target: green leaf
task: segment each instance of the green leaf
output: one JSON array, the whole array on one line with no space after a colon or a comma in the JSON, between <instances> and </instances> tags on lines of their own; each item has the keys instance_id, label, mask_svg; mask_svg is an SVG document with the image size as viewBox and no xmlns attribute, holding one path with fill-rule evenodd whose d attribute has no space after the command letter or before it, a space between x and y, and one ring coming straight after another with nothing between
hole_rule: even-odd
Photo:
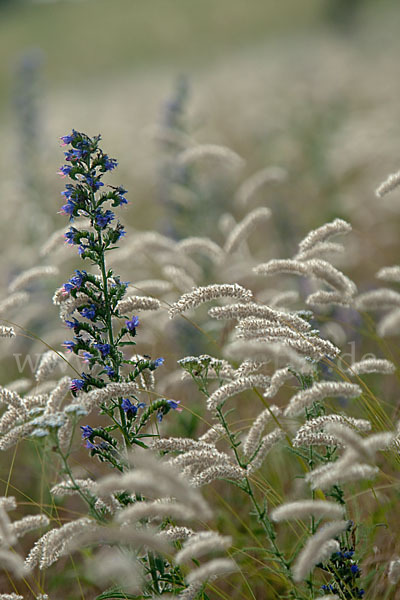
<instances>
[{"instance_id":1,"label":"green leaf","mask_svg":"<svg viewBox=\"0 0 400 600\"><path fill-rule=\"evenodd\" d=\"M141 600L142 596L133 595L123 592L121 588L119 586L110 589L96 597L96 600L118 599L127 600Z\"/></svg>"}]
</instances>

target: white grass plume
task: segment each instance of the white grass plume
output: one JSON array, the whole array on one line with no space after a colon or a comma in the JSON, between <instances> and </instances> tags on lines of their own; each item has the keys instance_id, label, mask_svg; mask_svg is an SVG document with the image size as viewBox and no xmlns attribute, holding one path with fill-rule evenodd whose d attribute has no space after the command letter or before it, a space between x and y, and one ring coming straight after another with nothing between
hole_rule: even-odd
<instances>
[{"instance_id":1,"label":"white grass plume","mask_svg":"<svg viewBox=\"0 0 400 600\"><path fill-rule=\"evenodd\" d=\"M314 383L309 389L302 390L293 396L284 412L284 416L292 417L300 415L303 411L306 408L316 401L320 401L328 397L338 397L342 396L352 398L360 396L362 392L361 388L358 385L345 382L338 382L325 381Z\"/></svg>"},{"instance_id":2,"label":"white grass plume","mask_svg":"<svg viewBox=\"0 0 400 600\"><path fill-rule=\"evenodd\" d=\"M29 294L25 292L18 292L8 296L8 297L0 302L0 317L7 313L14 308L21 307L19 306L27 305L29 298Z\"/></svg>"},{"instance_id":3,"label":"white grass plume","mask_svg":"<svg viewBox=\"0 0 400 600\"><path fill-rule=\"evenodd\" d=\"M182 564L193 558L197 559L208 553L211 553L215 551L222 551L228 549L232 544L232 538L229 536L221 536L216 532L210 531L212 532L201 532L192 536L183 544L182 548L175 556L175 560L177 564Z\"/></svg>"},{"instance_id":4,"label":"white grass plume","mask_svg":"<svg viewBox=\"0 0 400 600\"><path fill-rule=\"evenodd\" d=\"M260 207L248 213L244 219L239 223L236 226L230 233L227 238L224 247L224 251L228 254L235 252L240 246L251 234L256 227L263 224L271 218L271 211L265 207Z\"/></svg>"},{"instance_id":5,"label":"white grass plume","mask_svg":"<svg viewBox=\"0 0 400 600\"><path fill-rule=\"evenodd\" d=\"M290 502L281 505L271 511L271 519L276 522L308 518L312 516L318 519L325 518L334 520L343 518L345 510L344 506L334 502L323 500L300 500L302 501Z\"/></svg>"},{"instance_id":6,"label":"white grass plume","mask_svg":"<svg viewBox=\"0 0 400 600\"><path fill-rule=\"evenodd\" d=\"M197 582L203 582L213 576L218 576L234 572L238 570L236 563L232 560L223 558L219 558L210 561L206 563L202 566L192 571L187 575L186 580L190 585Z\"/></svg>"},{"instance_id":7,"label":"white grass plume","mask_svg":"<svg viewBox=\"0 0 400 600\"><path fill-rule=\"evenodd\" d=\"M255 420L248 433L243 444L243 451L244 455L249 457L253 455L259 444L264 428L269 421L274 420L274 416L279 416L281 412L280 408L274 405L272 405L261 412Z\"/></svg>"},{"instance_id":8,"label":"white grass plume","mask_svg":"<svg viewBox=\"0 0 400 600\"><path fill-rule=\"evenodd\" d=\"M261 443L257 452L255 456L247 466L247 472L249 475L259 469L262 465L268 454L273 447L274 446L285 437L285 432L280 428L275 428L274 430L267 434L262 438Z\"/></svg>"},{"instance_id":9,"label":"white grass plume","mask_svg":"<svg viewBox=\"0 0 400 600\"><path fill-rule=\"evenodd\" d=\"M207 468L191 478L190 483L192 487L199 487L210 483L218 479L242 480L246 475L246 470L239 467L239 466L231 464L217 464Z\"/></svg>"},{"instance_id":10,"label":"white grass plume","mask_svg":"<svg viewBox=\"0 0 400 600\"><path fill-rule=\"evenodd\" d=\"M246 390L258 387L266 388L269 384L270 378L264 375L252 375L239 378L222 386L212 393L207 402L207 406L208 410L213 411L223 404L227 399Z\"/></svg>"},{"instance_id":11,"label":"white grass plume","mask_svg":"<svg viewBox=\"0 0 400 600\"><path fill-rule=\"evenodd\" d=\"M196 287L196 283L194 279L183 269L172 265L165 265L162 269L162 273L166 279L168 279L182 294Z\"/></svg>"},{"instance_id":12,"label":"white grass plume","mask_svg":"<svg viewBox=\"0 0 400 600\"><path fill-rule=\"evenodd\" d=\"M274 397L285 383L294 377L293 371L289 367L284 367L275 371L271 378L270 384L269 386L263 395L267 398L271 398Z\"/></svg>"},{"instance_id":13,"label":"white grass plume","mask_svg":"<svg viewBox=\"0 0 400 600\"><path fill-rule=\"evenodd\" d=\"M238 207L246 207L253 197L261 188L270 183L280 183L286 181L288 174L284 168L277 166L268 166L256 172L246 179L240 186L235 195L235 202Z\"/></svg>"},{"instance_id":14,"label":"white grass plume","mask_svg":"<svg viewBox=\"0 0 400 600\"><path fill-rule=\"evenodd\" d=\"M215 284L207 286L195 288L194 290L180 297L178 301L171 306L169 311L169 315L171 319L177 315L196 307L203 303L224 297L239 298L244 302L253 300L253 295L251 291L237 284Z\"/></svg>"},{"instance_id":15,"label":"white grass plume","mask_svg":"<svg viewBox=\"0 0 400 600\"><path fill-rule=\"evenodd\" d=\"M396 282L400 282L400 267L399 265L395 265L393 266L389 266L383 267L376 273L376 277L379 279L386 281Z\"/></svg>"},{"instance_id":16,"label":"white grass plume","mask_svg":"<svg viewBox=\"0 0 400 600\"><path fill-rule=\"evenodd\" d=\"M391 361L384 359L379 359L372 358L368 359L365 359L352 364L346 371L348 375L353 376L375 373L386 374L392 374L396 371L396 367Z\"/></svg>"},{"instance_id":17,"label":"white grass plume","mask_svg":"<svg viewBox=\"0 0 400 600\"><path fill-rule=\"evenodd\" d=\"M253 302L247 303L240 303L219 307L214 307L210 309L208 313L211 318L220 319L243 319L252 317L259 319L264 319L283 326L290 326L296 331L307 331L312 328L309 323L295 314L290 313L278 310L265 305L261 305Z\"/></svg>"},{"instance_id":18,"label":"white grass plume","mask_svg":"<svg viewBox=\"0 0 400 600\"><path fill-rule=\"evenodd\" d=\"M305 303L309 306L313 307L330 305L337 306L347 306L351 305L353 300L351 296L342 293L338 291L331 291L319 290L312 293L306 298Z\"/></svg>"},{"instance_id":19,"label":"white grass plume","mask_svg":"<svg viewBox=\"0 0 400 600\"><path fill-rule=\"evenodd\" d=\"M191 488L186 480L174 469L163 461L158 461L147 452L145 453L137 453L129 459L135 461L141 468L132 469L120 475L108 475L97 482L97 486L98 494L102 495L112 493L117 490L126 489L135 492L140 492L151 497L156 498L174 497L177 501L187 505L197 511L199 517L207 518L211 515L207 504L199 493Z\"/></svg>"},{"instance_id":20,"label":"white grass plume","mask_svg":"<svg viewBox=\"0 0 400 600\"><path fill-rule=\"evenodd\" d=\"M26 571L23 559L17 554L5 548L0 548L0 560L1 568L5 570L9 571L14 574L17 578L21 578L26 575Z\"/></svg>"},{"instance_id":21,"label":"white grass plume","mask_svg":"<svg viewBox=\"0 0 400 600\"><path fill-rule=\"evenodd\" d=\"M171 518L175 521L187 520L189 521L198 518L198 512L184 504L170 501L165 501L161 500L136 502L136 503L120 510L116 516L116 521L120 523L131 523L142 519L159 520L165 519L166 517Z\"/></svg>"},{"instance_id":22,"label":"white grass plume","mask_svg":"<svg viewBox=\"0 0 400 600\"><path fill-rule=\"evenodd\" d=\"M51 350L42 354L38 367L35 373L35 378L38 383L42 381L47 378L62 361L63 353L57 353Z\"/></svg>"},{"instance_id":23,"label":"white grass plume","mask_svg":"<svg viewBox=\"0 0 400 600\"><path fill-rule=\"evenodd\" d=\"M293 577L295 582L299 582L306 578L308 574L319 562L323 562L329 558L331 554L340 549L339 544L333 539L348 529L349 521L342 520L338 520L327 524L320 528L317 533L310 537L298 557L293 567Z\"/></svg>"},{"instance_id":24,"label":"white grass plume","mask_svg":"<svg viewBox=\"0 0 400 600\"><path fill-rule=\"evenodd\" d=\"M330 242L318 242L313 246L306 250L295 255L294 259L300 261L306 261L315 258L320 258L324 256L329 256L337 254L342 254L344 251L344 246L341 244Z\"/></svg>"},{"instance_id":25,"label":"white grass plume","mask_svg":"<svg viewBox=\"0 0 400 600\"><path fill-rule=\"evenodd\" d=\"M327 223L316 229L309 232L305 238L299 243L299 253L303 253L314 247L319 243L324 242L334 236L351 232L352 228L350 224L342 219L336 218L334 221Z\"/></svg>"},{"instance_id":26,"label":"white grass plume","mask_svg":"<svg viewBox=\"0 0 400 600\"><path fill-rule=\"evenodd\" d=\"M278 342L272 342L266 339L246 340L239 339L227 344L224 349L226 356L236 360L244 357L262 362L269 360L274 360L278 366L282 364L289 365L299 372L304 373L309 373L312 369L312 364L303 356L290 347Z\"/></svg>"},{"instance_id":27,"label":"white grass plume","mask_svg":"<svg viewBox=\"0 0 400 600\"><path fill-rule=\"evenodd\" d=\"M177 164L182 167L187 167L193 164L199 160L209 159L210 160L216 159L225 162L226 164L235 168L242 168L244 164L244 160L235 152L226 146L211 144L201 144L189 148L180 153L177 157Z\"/></svg>"},{"instance_id":28,"label":"white grass plume","mask_svg":"<svg viewBox=\"0 0 400 600\"><path fill-rule=\"evenodd\" d=\"M355 300L355 307L359 310L372 310L379 309L377 310L396 307L400 307L400 293L388 288L382 288L380 289L372 290L358 295Z\"/></svg>"},{"instance_id":29,"label":"white grass plume","mask_svg":"<svg viewBox=\"0 0 400 600\"><path fill-rule=\"evenodd\" d=\"M377 332L380 337L388 337L400 334L400 307L392 310L388 313L378 322L377 327Z\"/></svg>"},{"instance_id":30,"label":"white grass plume","mask_svg":"<svg viewBox=\"0 0 400 600\"><path fill-rule=\"evenodd\" d=\"M347 296L352 296L357 292L357 288L353 281L352 281L340 271L327 262L321 259L311 259L304 262L291 259L271 259L268 263L260 264L252 270L258 275L265 275L269 276L284 273L313 277L322 281L335 291L339 291Z\"/></svg>"},{"instance_id":31,"label":"white grass plume","mask_svg":"<svg viewBox=\"0 0 400 600\"><path fill-rule=\"evenodd\" d=\"M202 254L208 257L216 265L220 264L225 258L225 253L220 246L208 238L198 237L188 237L176 244L176 250L185 254Z\"/></svg>"},{"instance_id":32,"label":"white grass plume","mask_svg":"<svg viewBox=\"0 0 400 600\"><path fill-rule=\"evenodd\" d=\"M132 295L134 296L129 296L119 301L116 307L120 314L128 313L132 311L145 310L157 310L162 306L159 300L155 298L146 296L142 296Z\"/></svg>"},{"instance_id":33,"label":"white grass plume","mask_svg":"<svg viewBox=\"0 0 400 600\"><path fill-rule=\"evenodd\" d=\"M10 284L8 288L9 292L13 293L18 291L22 289L31 283L38 280L42 280L44 278L57 276L59 272L58 268L54 266L41 266L37 267L34 267L23 272L14 279Z\"/></svg>"},{"instance_id":34,"label":"white grass plume","mask_svg":"<svg viewBox=\"0 0 400 600\"><path fill-rule=\"evenodd\" d=\"M168 282L161 279L146 279L137 281L134 286L128 286L127 290L127 294L131 295L138 291L146 295L150 295L151 296L164 293L170 291L172 288L172 283Z\"/></svg>"},{"instance_id":35,"label":"white grass plume","mask_svg":"<svg viewBox=\"0 0 400 600\"><path fill-rule=\"evenodd\" d=\"M386 180L379 185L375 191L375 195L380 198L391 192L397 188L400 184L400 171L389 175Z\"/></svg>"},{"instance_id":36,"label":"white grass plume","mask_svg":"<svg viewBox=\"0 0 400 600\"><path fill-rule=\"evenodd\" d=\"M365 432L370 431L371 427L371 423L364 419L357 419L350 417L334 414L330 414L311 419L302 425L297 431L295 436L292 441L294 447L318 445L335 446L341 447L344 445L342 441L334 436L329 434L324 431L324 427L329 423L341 423L345 425L353 427L355 429Z\"/></svg>"}]
</instances>

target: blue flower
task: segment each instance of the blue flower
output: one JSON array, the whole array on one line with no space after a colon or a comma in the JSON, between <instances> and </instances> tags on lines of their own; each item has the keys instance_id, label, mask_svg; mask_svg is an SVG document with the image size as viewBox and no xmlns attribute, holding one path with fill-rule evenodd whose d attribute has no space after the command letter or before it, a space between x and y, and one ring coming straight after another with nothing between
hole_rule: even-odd
<instances>
[{"instance_id":1,"label":"blue flower","mask_svg":"<svg viewBox=\"0 0 400 600\"><path fill-rule=\"evenodd\" d=\"M70 385L70 389L74 392L76 392L82 389L86 383L84 379L73 379Z\"/></svg>"},{"instance_id":2,"label":"blue flower","mask_svg":"<svg viewBox=\"0 0 400 600\"><path fill-rule=\"evenodd\" d=\"M66 189L60 193L64 196L68 199L76 198L77 196L76 190L73 184L66 184Z\"/></svg>"},{"instance_id":3,"label":"blue flower","mask_svg":"<svg viewBox=\"0 0 400 600\"><path fill-rule=\"evenodd\" d=\"M95 217L96 221L96 224L103 229L112 221L115 217L114 213L110 210L105 210L107 211L103 212L99 209L97 209Z\"/></svg>"},{"instance_id":4,"label":"blue flower","mask_svg":"<svg viewBox=\"0 0 400 600\"><path fill-rule=\"evenodd\" d=\"M163 417L170 409L177 410L177 412L182 412L183 408L179 406L180 401L168 400L166 401L168 406L164 406L158 411L157 415L157 418L158 422L162 422Z\"/></svg>"},{"instance_id":5,"label":"blue flower","mask_svg":"<svg viewBox=\"0 0 400 600\"><path fill-rule=\"evenodd\" d=\"M68 282L64 284L63 288L67 292L71 291L73 289L79 289L81 286L83 282L84 276L86 275L86 271L82 271L76 270L76 275L70 278Z\"/></svg>"},{"instance_id":6,"label":"blue flower","mask_svg":"<svg viewBox=\"0 0 400 600\"><path fill-rule=\"evenodd\" d=\"M179 400L177 401L171 400L167 400L167 403L171 409L176 410L178 411L176 412L182 412L183 408L179 406L180 402Z\"/></svg>"},{"instance_id":7,"label":"blue flower","mask_svg":"<svg viewBox=\"0 0 400 600\"><path fill-rule=\"evenodd\" d=\"M71 134L69 135L61 136L60 138L62 141L64 146L65 145L72 143L77 136L77 132L73 129Z\"/></svg>"},{"instance_id":8,"label":"blue flower","mask_svg":"<svg viewBox=\"0 0 400 600\"><path fill-rule=\"evenodd\" d=\"M71 226L69 230L69 231L64 234L64 237L67 243L73 245L77 243L75 240L75 237L78 232L79 231L75 228Z\"/></svg>"},{"instance_id":9,"label":"blue flower","mask_svg":"<svg viewBox=\"0 0 400 600\"><path fill-rule=\"evenodd\" d=\"M71 352L75 346L75 343L72 341L64 341L64 343L62 344L66 349L67 351Z\"/></svg>"},{"instance_id":10,"label":"blue flower","mask_svg":"<svg viewBox=\"0 0 400 600\"><path fill-rule=\"evenodd\" d=\"M93 358L93 355L91 353L84 351L81 356L83 360L86 364Z\"/></svg>"},{"instance_id":11,"label":"blue flower","mask_svg":"<svg viewBox=\"0 0 400 600\"><path fill-rule=\"evenodd\" d=\"M84 148L74 148L64 153L65 156L67 161L74 162L85 158L88 152L88 149Z\"/></svg>"},{"instance_id":12,"label":"blue flower","mask_svg":"<svg viewBox=\"0 0 400 600\"><path fill-rule=\"evenodd\" d=\"M69 175L72 169L72 166L67 165L63 165L59 170L58 173L63 177Z\"/></svg>"},{"instance_id":13,"label":"blue flower","mask_svg":"<svg viewBox=\"0 0 400 600\"><path fill-rule=\"evenodd\" d=\"M88 440L85 443L85 447L88 449L96 449L97 447L96 445L92 443Z\"/></svg>"},{"instance_id":14,"label":"blue flower","mask_svg":"<svg viewBox=\"0 0 400 600\"><path fill-rule=\"evenodd\" d=\"M86 183L90 186L96 191L102 186L104 186L104 182L103 184L98 178L95 178L87 174L85 174Z\"/></svg>"},{"instance_id":15,"label":"blue flower","mask_svg":"<svg viewBox=\"0 0 400 600\"><path fill-rule=\"evenodd\" d=\"M115 374L115 372L111 366L107 366L106 364L105 368L105 372L106 371L109 377L113 377Z\"/></svg>"},{"instance_id":16,"label":"blue flower","mask_svg":"<svg viewBox=\"0 0 400 600\"><path fill-rule=\"evenodd\" d=\"M96 317L96 306L93 304L89 306L91 307L81 309L80 312L80 314L85 318L92 320Z\"/></svg>"},{"instance_id":17,"label":"blue flower","mask_svg":"<svg viewBox=\"0 0 400 600\"><path fill-rule=\"evenodd\" d=\"M82 439L86 439L90 438L94 431L92 427L88 425L84 426L80 426L80 427L82 431Z\"/></svg>"},{"instance_id":18,"label":"blue flower","mask_svg":"<svg viewBox=\"0 0 400 600\"><path fill-rule=\"evenodd\" d=\"M73 201L69 199L67 203L61 207L60 213L70 215L70 220L74 220L72 218L75 208L76 210L76 205Z\"/></svg>"},{"instance_id":19,"label":"blue flower","mask_svg":"<svg viewBox=\"0 0 400 600\"><path fill-rule=\"evenodd\" d=\"M105 358L110 352L111 348L110 344L106 343L98 343L94 344L94 347L100 351L102 358Z\"/></svg>"},{"instance_id":20,"label":"blue flower","mask_svg":"<svg viewBox=\"0 0 400 600\"><path fill-rule=\"evenodd\" d=\"M352 564L350 568L350 569L353 575L354 574L355 574L359 572L359 568L358 565L354 564Z\"/></svg>"},{"instance_id":21,"label":"blue flower","mask_svg":"<svg viewBox=\"0 0 400 600\"><path fill-rule=\"evenodd\" d=\"M116 231L115 229L116 236L116 240L114 241L118 241L120 238L125 236L126 234L126 232L121 224L118 224Z\"/></svg>"},{"instance_id":22,"label":"blue flower","mask_svg":"<svg viewBox=\"0 0 400 600\"><path fill-rule=\"evenodd\" d=\"M117 201L119 201L119 205L123 204L127 204L127 201L125 197L124 197L127 192L128 191L121 186L120 186L116 188Z\"/></svg>"},{"instance_id":23,"label":"blue flower","mask_svg":"<svg viewBox=\"0 0 400 600\"><path fill-rule=\"evenodd\" d=\"M123 399L121 403L121 407L124 411L126 414L128 419L131 419L136 416L138 408L134 405L133 405L129 399L125 398L126 399Z\"/></svg>"},{"instance_id":24,"label":"blue flower","mask_svg":"<svg viewBox=\"0 0 400 600\"><path fill-rule=\"evenodd\" d=\"M139 319L137 316L133 316L132 319L125 322L128 331L133 332L135 329L139 324Z\"/></svg>"},{"instance_id":25,"label":"blue flower","mask_svg":"<svg viewBox=\"0 0 400 600\"><path fill-rule=\"evenodd\" d=\"M113 158L109 158L107 154L104 154L103 157L103 166L105 171L110 171L117 167L118 166L118 162Z\"/></svg>"},{"instance_id":26,"label":"blue flower","mask_svg":"<svg viewBox=\"0 0 400 600\"><path fill-rule=\"evenodd\" d=\"M152 361L152 365L154 368L155 369L164 364L165 360L164 358L160 357Z\"/></svg>"},{"instance_id":27,"label":"blue flower","mask_svg":"<svg viewBox=\"0 0 400 600\"><path fill-rule=\"evenodd\" d=\"M75 318L73 318L73 321L67 320L65 320L65 323L68 328L72 329L78 326L79 325L79 321Z\"/></svg>"}]
</instances>

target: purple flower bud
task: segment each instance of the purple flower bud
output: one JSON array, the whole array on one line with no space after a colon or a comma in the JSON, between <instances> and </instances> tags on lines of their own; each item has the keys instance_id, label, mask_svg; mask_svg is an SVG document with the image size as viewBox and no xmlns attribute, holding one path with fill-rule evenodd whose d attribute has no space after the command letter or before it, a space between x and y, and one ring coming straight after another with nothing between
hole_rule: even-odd
<instances>
[{"instance_id":1,"label":"purple flower bud","mask_svg":"<svg viewBox=\"0 0 400 600\"><path fill-rule=\"evenodd\" d=\"M82 426L80 427L82 431L82 439L88 439L92 435L94 430L93 429L91 426L87 425L86 426Z\"/></svg>"},{"instance_id":2,"label":"purple flower bud","mask_svg":"<svg viewBox=\"0 0 400 600\"><path fill-rule=\"evenodd\" d=\"M131 332L135 330L135 329L139 324L139 319L137 316L133 316L131 320L125 322L127 329Z\"/></svg>"}]
</instances>

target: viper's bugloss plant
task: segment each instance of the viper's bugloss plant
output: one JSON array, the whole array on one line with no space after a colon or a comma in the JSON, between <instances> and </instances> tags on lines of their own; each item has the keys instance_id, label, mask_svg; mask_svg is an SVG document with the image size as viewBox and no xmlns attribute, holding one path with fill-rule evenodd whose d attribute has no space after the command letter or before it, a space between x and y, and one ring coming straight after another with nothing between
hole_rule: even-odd
<instances>
[{"instance_id":1,"label":"viper's bugloss plant","mask_svg":"<svg viewBox=\"0 0 400 600\"><path fill-rule=\"evenodd\" d=\"M144 371L153 371L163 363L163 358L131 360L125 357L122 349L136 345L134 338L140 323L137 315L122 315L117 305L126 293L127 283L106 266L106 257L125 234L124 228L111 209L127 204L126 191L122 186L104 185L103 176L117 167L117 161L105 154L99 146L101 135L91 138L85 134L73 130L71 134L61 138L64 145L69 147L64 153L67 164L61 167L59 173L70 180L62 194L66 201L60 211L69 217L71 224L77 217L87 217L91 227L77 229L73 224L65 235L67 243L77 247L81 259L88 261L98 269L98 275L84 270L77 270L62 289L63 301L71 297L79 302L78 312L81 318L65 319L66 326L74 333L73 340L65 340L64 348L80 357L88 367L79 377L72 380L71 389L73 395L95 389L102 389L112 382L125 383L133 382ZM85 435L87 446L103 460L107 460L122 469L113 450L119 446L112 436L119 429L127 446L144 445L141 431L153 411L160 417L174 407L168 400L159 400L144 412L145 405L133 393L127 398L122 396L102 402L100 406L102 412L110 417L112 423L106 430L96 429L89 436ZM94 443L95 436L103 439L102 443Z\"/></svg>"}]
</instances>

